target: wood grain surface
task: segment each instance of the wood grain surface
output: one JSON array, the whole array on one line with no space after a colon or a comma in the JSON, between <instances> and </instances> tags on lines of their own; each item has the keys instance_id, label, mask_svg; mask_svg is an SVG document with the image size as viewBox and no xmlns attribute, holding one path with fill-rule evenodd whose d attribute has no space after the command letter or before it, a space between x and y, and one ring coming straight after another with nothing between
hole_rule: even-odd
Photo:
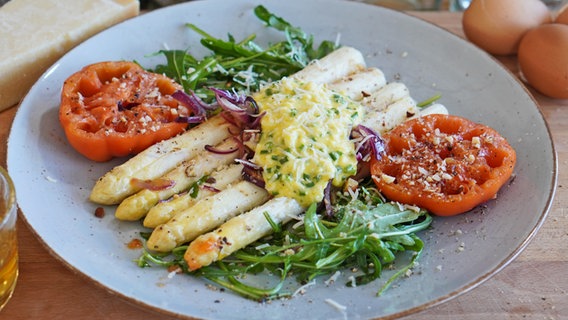
<instances>
[{"instance_id":1,"label":"wood grain surface","mask_svg":"<svg viewBox=\"0 0 568 320\"><path fill-rule=\"evenodd\" d=\"M550 214L538 233L521 255L496 275L477 287L451 300L405 318L414 319L568 319L568 122L568 100L553 100L540 95L529 88L536 99L550 127L559 159L559 177L557 191ZM47 248L40 242L20 218L18 234L20 246L20 275L15 293L12 299L0 314L0 319L22 320L37 319L143 319L147 320L171 318L132 304L94 284L84 277L75 273L62 262L53 257ZM447 12L409 12L416 15L462 37L461 14ZM16 106L0 113L0 165L6 166L6 143L13 118L17 110ZM518 74L515 57L500 57L500 61L514 73Z\"/></svg>"}]
</instances>

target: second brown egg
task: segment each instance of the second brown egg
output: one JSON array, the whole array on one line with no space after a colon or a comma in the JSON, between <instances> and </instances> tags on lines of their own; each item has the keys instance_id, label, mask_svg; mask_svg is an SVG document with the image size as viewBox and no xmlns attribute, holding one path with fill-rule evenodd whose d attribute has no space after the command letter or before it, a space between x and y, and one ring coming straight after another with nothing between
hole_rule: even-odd
<instances>
[{"instance_id":1,"label":"second brown egg","mask_svg":"<svg viewBox=\"0 0 568 320\"><path fill-rule=\"evenodd\" d=\"M473 0L470 5L464 13L462 22L464 31L466 36L470 41L489 53L497 55L508 55L517 53L518 47L522 36L529 30L542 24L551 22L552 18L550 11L542 1L538 0Z\"/></svg>"}]
</instances>

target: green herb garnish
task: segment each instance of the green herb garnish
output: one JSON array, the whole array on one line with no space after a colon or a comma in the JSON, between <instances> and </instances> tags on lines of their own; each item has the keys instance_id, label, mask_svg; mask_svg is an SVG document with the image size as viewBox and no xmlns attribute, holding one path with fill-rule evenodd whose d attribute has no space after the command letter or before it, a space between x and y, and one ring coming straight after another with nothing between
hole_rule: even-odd
<instances>
[{"instance_id":1,"label":"green herb garnish","mask_svg":"<svg viewBox=\"0 0 568 320\"><path fill-rule=\"evenodd\" d=\"M210 55L200 58L193 55L188 51L178 50L162 50L157 53L165 56L167 64L160 64L152 71L164 74L181 84L186 92L193 91L204 100L209 101L213 100L213 93L206 88L213 87L220 89L233 89L239 92L248 93L256 91L265 83L280 79L284 76L288 76L302 69L312 60L321 58L337 48L336 44L330 41L323 41L316 49L314 45L313 36L305 33L299 28L293 26L283 19L271 13L263 6L257 6L254 11L256 16L268 27L273 28L283 33L285 40L264 46L255 41L256 35L252 34L238 42L230 33L227 40L216 38L193 24L187 22L186 26L202 36L201 45L211 51Z\"/></svg>"}]
</instances>

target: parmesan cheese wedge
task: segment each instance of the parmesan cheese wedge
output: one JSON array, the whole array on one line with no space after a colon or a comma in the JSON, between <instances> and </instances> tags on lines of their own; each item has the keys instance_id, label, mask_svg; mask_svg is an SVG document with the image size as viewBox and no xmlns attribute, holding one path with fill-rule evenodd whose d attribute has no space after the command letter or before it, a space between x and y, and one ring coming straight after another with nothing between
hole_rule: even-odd
<instances>
[{"instance_id":1,"label":"parmesan cheese wedge","mask_svg":"<svg viewBox=\"0 0 568 320\"><path fill-rule=\"evenodd\" d=\"M139 11L139 0L11 0L0 8L0 40L2 44L0 48L0 111L17 104L46 69L68 51L91 36L119 22L138 15Z\"/></svg>"}]
</instances>

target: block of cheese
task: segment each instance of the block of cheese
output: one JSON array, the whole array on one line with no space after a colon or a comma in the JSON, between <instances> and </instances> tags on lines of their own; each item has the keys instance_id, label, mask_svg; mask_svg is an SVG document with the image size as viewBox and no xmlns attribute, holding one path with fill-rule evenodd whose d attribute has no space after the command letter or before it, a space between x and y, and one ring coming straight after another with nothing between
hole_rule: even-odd
<instances>
[{"instance_id":1,"label":"block of cheese","mask_svg":"<svg viewBox=\"0 0 568 320\"><path fill-rule=\"evenodd\" d=\"M48 68L65 53L81 42L95 34L117 23L137 15L139 11L139 1L134 0L12 0L0 7L0 111L17 104L41 75Z\"/></svg>"}]
</instances>

